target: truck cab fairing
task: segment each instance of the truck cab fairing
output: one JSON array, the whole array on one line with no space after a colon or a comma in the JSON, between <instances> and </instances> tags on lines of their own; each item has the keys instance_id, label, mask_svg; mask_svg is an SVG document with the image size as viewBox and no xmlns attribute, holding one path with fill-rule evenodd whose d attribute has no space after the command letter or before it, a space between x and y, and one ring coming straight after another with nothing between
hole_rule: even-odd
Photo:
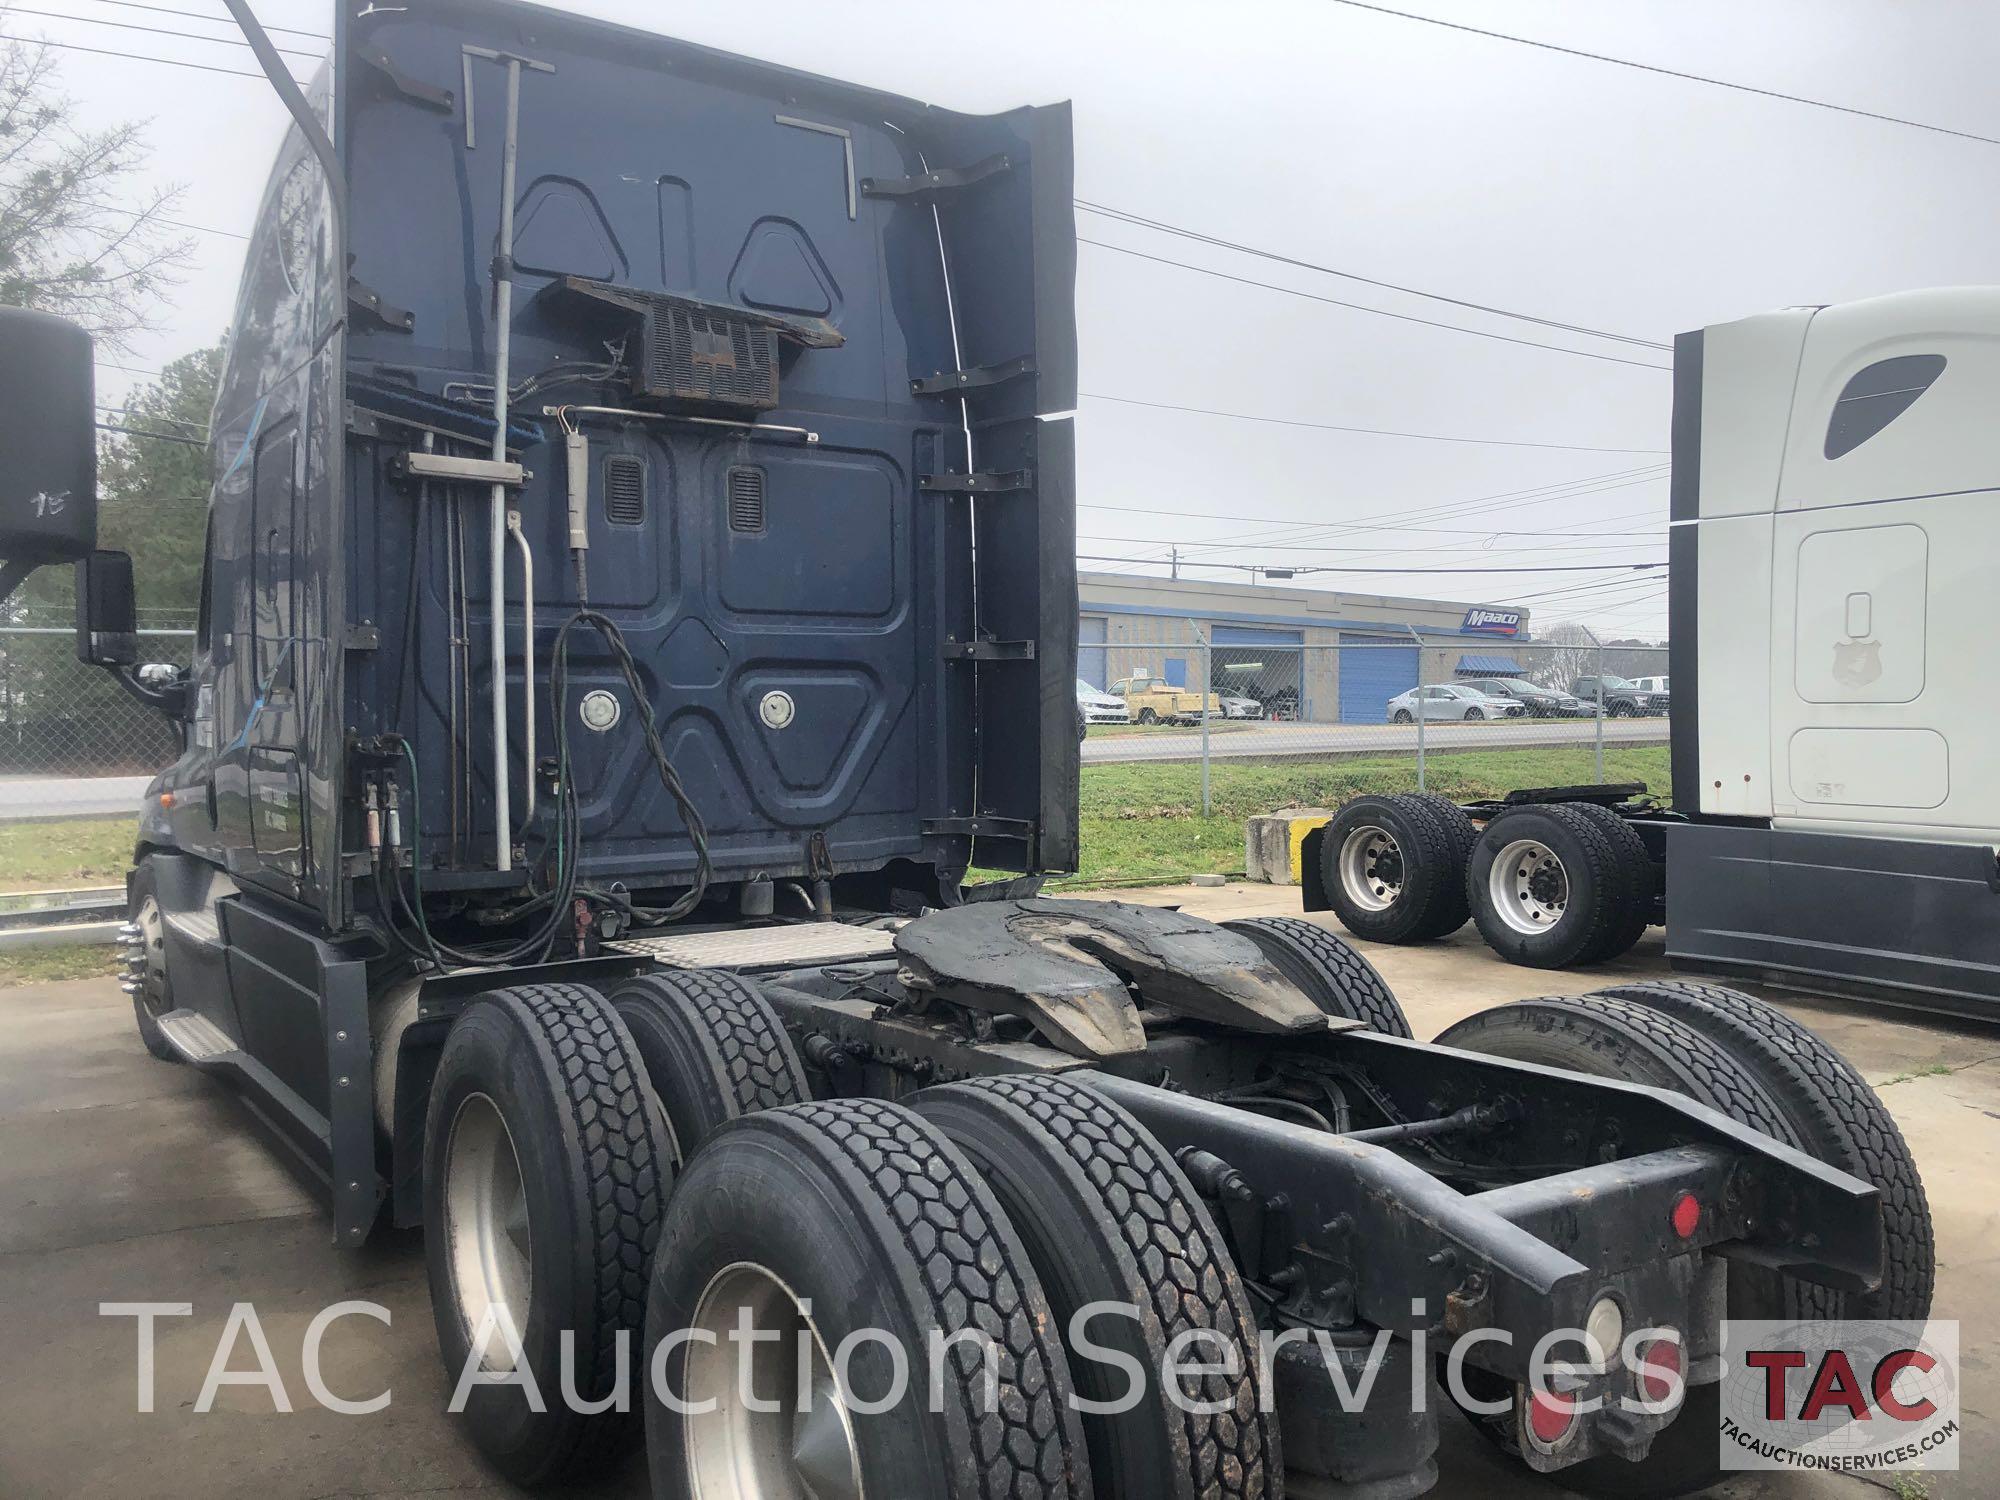
<instances>
[{"instance_id":1,"label":"truck cab fairing","mask_svg":"<svg viewBox=\"0 0 2000 1500\"><path fill-rule=\"evenodd\" d=\"M1682 336L1676 350L1671 668L1681 687L1674 728L1675 807L1694 821L1669 829L1669 946L1676 961L1727 972L1752 972L1985 1011L2000 998L2000 944L1991 915L2000 827L2000 751L1980 670L1991 619L1990 560L2000 542L2000 455L1987 414L2000 373L2000 288L1952 288L1903 293L1835 307L1790 309Z\"/></svg>"},{"instance_id":2,"label":"truck cab fairing","mask_svg":"<svg viewBox=\"0 0 2000 1500\"><path fill-rule=\"evenodd\" d=\"M978 118L531 6L437 4L340 18L331 106L349 202L350 286L334 278L322 180L295 130L279 158L253 240L217 415L210 585L194 698L208 710L180 767L172 839L250 884L315 903L335 928L346 920L339 854L359 848L351 747L398 734L415 746L423 801L417 833L432 887L493 882L485 491L398 478L411 451L484 455L497 333L493 295L507 75L488 54L531 57L519 100L510 455L532 476L513 498L535 563L535 673L526 679L521 576L510 558L505 628L512 802L517 816L546 769L530 761L523 701L534 695L537 762L550 754L550 714L567 712L586 870L636 888L684 883L694 864L686 828L650 771L623 675L593 639L577 646L568 704L551 704L545 676L556 627L575 607L563 427L544 408L605 406L633 415L582 417L589 597L626 635L669 753L708 825L717 881L808 875L819 846L834 870L935 890L970 862L1055 871L1075 862L1073 451L1066 413L1075 404L1068 107ZM635 398L632 338L556 294L566 277L695 300L723 318L820 320L839 342L780 350L774 408ZM623 728L578 719L579 699L608 693ZM348 479L332 491L328 444L339 444ZM532 847L546 831L516 816L515 842Z\"/></svg>"}]
</instances>

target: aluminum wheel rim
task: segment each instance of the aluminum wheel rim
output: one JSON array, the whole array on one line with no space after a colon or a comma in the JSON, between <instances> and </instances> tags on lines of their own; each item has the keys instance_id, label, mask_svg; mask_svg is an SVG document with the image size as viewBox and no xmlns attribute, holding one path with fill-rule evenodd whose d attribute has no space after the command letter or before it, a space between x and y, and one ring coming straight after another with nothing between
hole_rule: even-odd
<instances>
[{"instance_id":1,"label":"aluminum wheel rim","mask_svg":"<svg viewBox=\"0 0 2000 1500\"><path fill-rule=\"evenodd\" d=\"M1342 844L1339 864L1341 884L1349 899L1364 910L1387 911L1402 895L1404 880L1403 856L1398 842L1388 831L1377 826L1364 825L1350 831Z\"/></svg>"},{"instance_id":2,"label":"aluminum wheel rim","mask_svg":"<svg viewBox=\"0 0 2000 1500\"><path fill-rule=\"evenodd\" d=\"M166 1008L166 953L164 941L164 918L156 897L148 894L141 902L135 921L140 940L141 971L138 976L141 986L140 993L147 1012L155 1016L164 1015Z\"/></svg>"},{"instance_id":3,"label":"aluminum wheel rim","mask_svg":"<svg viewBox=\"0 0 2000 1500\"><path fill-rule=\"evenodd\" d=\"M1488 892L1491 904L1503 922L1515 932L1531 936L1551 931L1566 913L1569 888L1567 873L1559 858L1545 845L1533 839L1520 839L1505 845L1494 859L1488 874Z\"/></svg>"},{"instance_id":4,"label":"aluminum wheel rim","mask_svg":"<svg viewBox=\"0 0 2000 1500\"><path fill-rule=\"evenodd\" d=\"M686 1346L683 1429L690 1490L697 1500L865 1500L851 1413L840 1395L826 1347L805 1303L769 1269L746 1261L725 1267L710 1280L699 1301L690 1327L710 1337L692 1339Z\"/></svg>"},{"instance_id":5,"label":"aluminum wheel rim","mask_svg":"<svg viewBox=\"0 0 2000 1500\"><path fill-rule=\"evenodd\" d=\"M453 1121L447 1156L445 1188L446 1231L455 1296L469 1346L475 1346L482 1368L503 1373L515 1368L514 1343L525 1337L533 1271L530 1224L522 1172L505 1120L494 1101L484 1093L473 1093L461 1103ZM504 1331L511 1328L516 1338L511 1342Z\"/></svg>"}]
</instances>

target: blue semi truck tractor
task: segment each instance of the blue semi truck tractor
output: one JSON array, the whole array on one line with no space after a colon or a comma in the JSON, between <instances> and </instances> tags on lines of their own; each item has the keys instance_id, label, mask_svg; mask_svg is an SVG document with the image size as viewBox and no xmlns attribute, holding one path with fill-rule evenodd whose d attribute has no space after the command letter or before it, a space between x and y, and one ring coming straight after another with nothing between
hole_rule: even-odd
<instances>
[{"instance_id":1,"label":"blue semi truck tractor","mask_svg":"<svg viewBox=\"0 0 2000 1500\"><path fill-rule=\"evenodd\" d=\"M327 68L299 90L250 242L216 411L199 632L186 670L136 660L131 560L95 548L88 338L41 314L0 313L0 551L8 572L75 563L81 652L182 728L185 750L147 791L133 851L128 987L145 1047L228 1082L324 1186L336 1242L421 1225L442 1359L470 1397L456 1421L501 1474L527 1485L573 1480L644 1446L657 1496L1409 1497L1437 1482L1438 1408L1455 1403L1520 1463L1597 1494L1677 1494L1715 1477L1719 1323L1725 1312L1866 1309L1920 1317L1930 1295L1929 1224L1900 1137L1858 1080L1846 1111L1894 1146L1865 1162L1827 1131L1813 1091L1851 1087L1809 1036L1784 1053L1745 1039L1783 1019L1742 998L1667 990L1500 1009L1444 1047L1419 1042L1375 971L1329 932L1296 919L1212 924L1164 910L1039 895L1076 861L1072 116L1062 103L977 117L567 14L498 0L343 4ZM1529 1356L1551 1334L1586 1341L1554 1381ZM929 1380L887 1404L895 1343ZM1431 1354L1477 1333L1459 1366Z\"/></svg>"}]
</instances>

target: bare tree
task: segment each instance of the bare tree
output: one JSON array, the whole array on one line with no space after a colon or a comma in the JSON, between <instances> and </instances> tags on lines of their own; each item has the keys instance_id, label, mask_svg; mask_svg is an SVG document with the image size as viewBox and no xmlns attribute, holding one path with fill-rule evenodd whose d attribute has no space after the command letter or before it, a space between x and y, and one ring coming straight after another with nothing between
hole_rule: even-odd
<instances>
[{"instance_id":1,"label":"bare tree","mask_svg":"<svg viewBox=\"0 0 2000 1500\"><path fill-rule=\"evenodd\" d=\"M1587 628L1577 622L1560 622L1537 634L1534 644L1539 648L1532 653L1533 677L1545 685L1566 691L1577 676L1597 673L1598 650L1594 636Z\"/></svg>"},{"instance_id":2,"label":"bare tree","mask_svg":"<svg viewBox=\"0 0 2000 1500\"><path fill-rule=\"evenodd\" d=\"M79 122L73 102L63 95L50 49L34 41L14 40L0 44L0 304L37 308L76 319L106 345L121 350L133 334L152 327L165 305L161 294L175 284L194 253L191 240L176 237L167 219L179 190L141 191L135 180L148 156L139 122L92 131Z\"/></svg>"}]
</instances>

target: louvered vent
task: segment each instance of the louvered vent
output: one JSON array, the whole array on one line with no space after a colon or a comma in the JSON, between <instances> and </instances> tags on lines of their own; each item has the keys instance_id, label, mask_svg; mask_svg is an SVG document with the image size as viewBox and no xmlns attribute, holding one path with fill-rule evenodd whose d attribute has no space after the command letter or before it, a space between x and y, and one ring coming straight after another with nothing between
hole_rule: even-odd
<instances>
[{"instance_id":1,"label":"louvered vent","mask_svg":"<svg viewBox=\"0 0 2000 1500\"><path fill-rule=\"evenodd\" d=\"M763 533L766 528L765 495L765 477L763 469L748 467L730 468L727 477L727 498L729 526L732 531L742 533Z\"/></svg>"},{"instance_id":2,"label":"louvered vent","mask_svg":"<svg viewBox=\"0 0 2000 1500\"><path fill-rule=\"evenodd\" d=\"M644 460L636 455L614 454L606 459L604 470L604 498L606 518L610 524L624 526L640 526L644 524L646 511L646 466Z\"/></svg>"}]
</instances>

